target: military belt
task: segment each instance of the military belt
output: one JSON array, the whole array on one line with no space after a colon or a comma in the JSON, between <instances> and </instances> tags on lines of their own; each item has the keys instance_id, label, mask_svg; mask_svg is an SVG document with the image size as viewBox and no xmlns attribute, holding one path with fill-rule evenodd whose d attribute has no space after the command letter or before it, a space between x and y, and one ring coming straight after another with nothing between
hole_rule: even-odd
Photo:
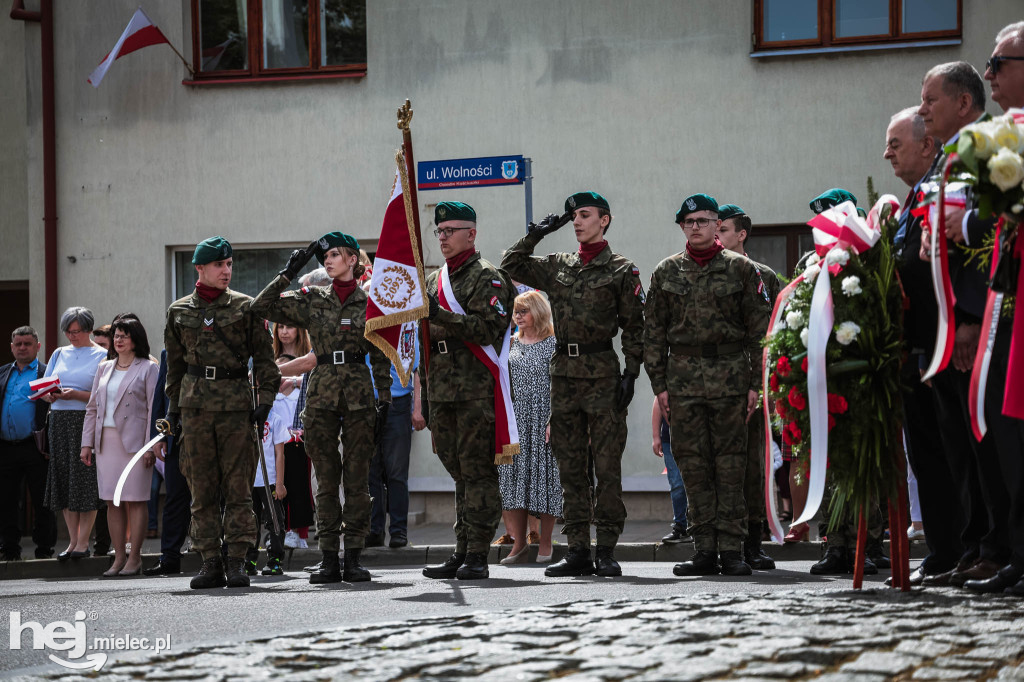
<instances>
[{"instance_id":1,"label":"military belt","mask_svg":"<svg viewBox=\"0 0 1024 682\"><path fill-rule=\"evenodd\" d=\"M192 376L203 378L209 380L218 380L237 379L248 378L248 368L229 369L211 366L198 366L189 364L187 367L187 373Z\"/></svg>"},{"instance_id":2,"label":"military belt","mask_svg":"<svg viewBox=\"0 0 1024 682\"><path fill-rule=\"evenodd\" d=\"M366 357L365 353L359 353L352 351L338 350L333 352L316 355L317 365L340 365L356 363L359 364L365 363Z\"/></svg>"},{"instance_id":3,"label":"military belt","mask_svg":"<svg viewBox=\"0 0 1024 682\"><path fill-rule=\"evenodd\" d=\"M452 352L456 349L449 346L446 340L442 340L435 343L433 341L431 344L431 349L435 352L439 354L447 354Z\"/></svg>"},{"instance_id":4,"label":"military belt","mask_svg":"<svg viewBox=\"0 0 1024 682\"><path fill-rule=\"evenodd\" d=\"M680 355L694 357L714 357L724 355L739 353L743 351L744 347L742 343L734 342L735 343L715 344L706 344L697 346L679 345L673 345L671 348L671 355Z\"/></svg>"},{"instance_id":5,"label":"military belt","mask_svg":"<svg viewBox=\"0 0 1024 682\"><path fill-rule=\"evenodd\" d=\"M556 354L566 355L570 357L577 357L580 355L592 354L606 351L610 351L614 349L613 344L611 340L604 341L586 344L570 343L556 343Z\"/></svg>"}]
</instances>

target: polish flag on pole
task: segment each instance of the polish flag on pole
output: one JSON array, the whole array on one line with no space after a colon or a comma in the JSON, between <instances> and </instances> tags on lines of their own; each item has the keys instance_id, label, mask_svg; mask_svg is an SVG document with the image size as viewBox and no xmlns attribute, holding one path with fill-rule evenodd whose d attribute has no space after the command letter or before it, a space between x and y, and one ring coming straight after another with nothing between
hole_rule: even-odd
<instances>
[{"instance_id":1,"label":"polish flag on pole","mask_svg":"<svg viewBox=\"0 0 1024 682\"><path fill-rule=\"evenodd\" d=\"M147 16L140 7L134 14L126 28L113 48L92 73L87 80L94 88L98 86L115 60L142 48L162 43L172 44L160 30Z\"/></svg>"}]
</instances>

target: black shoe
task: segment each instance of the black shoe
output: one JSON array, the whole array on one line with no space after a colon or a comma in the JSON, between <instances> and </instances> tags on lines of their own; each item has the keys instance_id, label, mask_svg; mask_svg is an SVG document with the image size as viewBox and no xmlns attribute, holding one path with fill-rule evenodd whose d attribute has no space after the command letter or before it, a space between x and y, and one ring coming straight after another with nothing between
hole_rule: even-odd
<instances>
[{"instance_id":1,"label":"black shoe","mask_svg":"<svg viewBox=\"0 0 1024 682\"><path fill-rule=\"evenodd\" d=\"M68 555L70 559L76 560L78 559L91 557L91 552L87 549L83 551L73 551Z\"/></svg>"},{"instance_id":2,"label":"black shoe","mask_svg":"<svg viewBox=\"0 0 1024 682\"><path fill-rule=\"evenodd\" d=\"M464 563L457 569L456 578L460 580L470 580L485 579L489 577L486 552L467 552Z\"/></svg>"},{"instance_id":3,"label":"black shoe","mask_svg":"<svg viewBox=\"0 0 1024 682\"><path fill-rule=\"evenodd\" d=\"M279 576L284 574L280 558L274 557L269 557L265 566L261 571L261 574L265 576Z\"/></svg>"},{"instance_id":4,"label":"black shoe","mask_svg":"<svg viewBox=\"0 0 1024 682\"><path fill-rule=\"evenodd\" d=\"M309 580L309 584L324 584L341 582L342 576L339 557L337 551L324 551L322 560L317 570L311 573Z\"/></svg>"},{"instance_id":5,"label":"black shoe","mask_svg":"<svg viewBox=\"0 0 1024 682\"><path fill-rule=\"evenodd\" d=\"M984 593L1001 593L1017 584L1024 576L1024 566L1010 563L1003 567L993 576L987 579L976 579L968 580L964 583L964 587L971 590Z\"/></svg>"},{"instance_id":6,"label":"black shoe","mask_svg":"<svg viewBox=\"0 0 1024 682\"><path fill-rule=\"evenodd\" d=\"M544 574L548 577L567 577L592 575L595 571L595 565L591 559L589 546L584 545L570 547L565 557L560 561L546 568Z\"/></svg>"},{"instance_id":7,"label":"black shoe","mask_svg":"<svg viewBox=\"0 0 1024 682\"><path fill-rule=\"evenodd\" d=\"M57 560L62 562L66 561L70 558L72 551L65 550L57 555Z\"/></svg>"},{"instance_id":8,"label":"black shoe","mask_svg":"<svg viewBox=\"0 0 1024 682\"><path fill-rule=\"evenodd\" d=\"M867 547L865 552L866 557L870 559L877 569L891 569L891 560L884 552L880 544L872 544Z\"/></svg>"},{"instance_id":9,"label":"black shoe","mask_svg":"<svg viewBox=\"0 0 1024 682\"><path fill-rule=\"evenodd\" d=\"M395 549L405 547L408 543L407 535L403 532L398 532L393 534L392 532L389 543L389 547Z\"/></svg>"},{"instance_id":10,"label":"black shoe","mask_svg":"<svg viewBox=\"0 0 1024 682\"><path fill-rule=\"evenodd\" d=\"M1008 587L1004 590L1004 594L1006 594L1024 597L1024 577L1013 586Z\"/></svg>"},{"instance_id":11,"label":"black shoe","mask_svg":"<svg viewBox=\"0 0 1024 682\"><path fill-rule=\"evenodd\" d=\"M20 551L16 552L8 552L4 551L0 556L0 561L6 561L4 562L15 561L20 561L22 558Z\"/></svg>"},{"instance_id":12,"label":"black shoe","mask_svg":"<svg viewBox=\"0 0 1024 682\"><path fill-rule=\"evenodd\" d=\"M621 567L617 561L613 558L613 547L598 545L595 551L595 574L604 577L616 577L622 575Z\"/></svg>"},{"instance_id":13,"label":"black shoe","mask_svg":"<svg viewBox=\"0 0 1024 682\"><path fill-rule=\"evenodd\" d=\"M178 574L181 572L180 561L172 561L161 558L157 563L149 568L143 570L143 575L150 576Z\"/></svg>"},{"instance_id":14,"label":"black shoe","mask_svg":"<svg viewBox=\"0 0 1024 682\"><path fill-rule=\"evenodd\" d=\"M719 573L718 558L717 552L705 550L698 550L690 560L677 564L673 568L673 574L677 576L699 576L716 575Z\"/></svg>"},{"instance_id":15,"label":"black shoe","mask_svg":"<svg viewBox=\"0 0 1024 682\"><path fill-rule=\"evenodd\" d=\"M776 568L774 560L762 550L762 523L750 523L748 526L748 534L744 541L743 552L743 561L754 570L771 570Z\"/></svg>"},{"instance_id":16,"label":"black shoe","mask_svg":"<svg viewBox=\"0 0 1024 682\"><path fill-rule=\"evenodd\" d=\"M683 542L689 541L692 539L685 533L685 527L673 523L670 533L661 538L660 542L664 544L677 544Z\"/></svg>"},{"instance_id":17,"label":"black shoe","mask_svg":"<svg viewBox=\"0 0 1024 682\"><path fill-rule=\"evenodd\" d=\"M458 571L467 558L467 553L455 551L444 563L437 565L427 566L422 569L422 574L426 577L434 579L455 579Z\"/></svg>"},{"instance_id":18,"label":"black shoe","mask_svg":"<svg viewBox=\"0 0 1024 682\"><path fill-rule=\"evenodd\" d=\"M45 559L52 558L54 554L54 550L51 548L36 548L34 553L35 559Z\"/></svg>"},{"instance_id":19,"label":"black shoe","mask_svg":"<svg viewBox=\"0 0 1024 682\"><path fill-rule=\"evenodd\" d=\"M226 586L233 588L250 586L250 578L246 568L246 559L239 557L232 557L228 556L225 561L225 566ZM252 567L255 568L254 562Z\"/></svg>"},{"instance_id":20,"label":"black shoe","mask_svg":"<svg viewBox=\"0 0 1024 682\"><path fill-rule=\"evenodd\" d=\"M111 545L107 545L95 544L94 549L96 556L102 556L108 554L112 549Z\"/></svg>"},{"instance_id":21,"label":"black shoe","mask_svg":"<svg viewBox=\"0 0 1024 682\"><path fill-rule=\"evenodd\" d=\"M809 572L813 575L842 575L850 572L852 563L845 548L832 546L827 548L825 556L811 567Z\"/></svg>"},{"instance_id":22,"label":"black shoe","mask_svg":"<svg viewBox=\"0 0 1024 682\"><path fill-rule=\"evenodd\" d=\"M753 574L750 566L743 561L740 551L736 550L734 551L723 551L719 554L721 574L725 576L744 576Z\"/></svg>"},{"instance_id":23,"label":"black shoe","mask_svg":"<svg viewBox=\"0 0 1024 682\"><path fill-rule=\"evenodd\" d=\"M227 582L221 557L218 555L204 561L197 575L190 580L190 589L204 589L225 587Z\"/></svg>"},{"instance_id":24,"label":"black shoe","mask_svg":"<svg viewBox=\"0 0 1024 682\"><path fill-rule=\"evenodd\" d=\"M920 566L910 573L909 578L909 583L911 587L920 586L927 576L924 572L921 566ZM884 584L888 587L891 587L893 583L892 576L885 578Z\"/></svg>"},{"instance_id":25,"label":"black shoe","mask_svg":"<svg viewBox=\"0 0 1024 682\"><path fill-rule=\"evenodd\" d=\"M343 580L346 582L363 582L371 580L371 575L369 571L360 564L360 556L362 548L344 549L344 559Z\"/></svg>"},{"instance_id":26,"label":"black shoe","mask_svg":"<svg viewBox=\"0 0 1024 682\"><path fill-rule=\"evenodd\" d=\"M384 533L372 533L372 532L365 537L365 548L384 547Z\"/></svg>"},{"instance_id":27,"label":"black shoe","mask_svg":"<svg viewBox=\"0 0 1024 682\"><path fill-rule=\"evenodd\" d=\"M257 575L257 563L255 559L249 559L247 556L244 561L244 570L245 574L249 576L253 576Z\"/></svg>"}]
</instances>

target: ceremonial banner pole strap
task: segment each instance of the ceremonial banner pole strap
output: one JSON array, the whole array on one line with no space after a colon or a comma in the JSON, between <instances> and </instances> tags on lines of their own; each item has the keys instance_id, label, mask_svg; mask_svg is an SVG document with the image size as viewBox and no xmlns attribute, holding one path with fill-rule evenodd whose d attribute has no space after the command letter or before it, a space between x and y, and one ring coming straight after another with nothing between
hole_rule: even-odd
<instances>
[{"instance_id":1,"label":"ceremonial banner pole strap","mask_svg":"<svg viewBox=\"0 0 1024 682\"><path fill-rule=\"evenodd\" d=\"M1018 419L1024 420L1024 314L1019 313L1014 316L1006 379L1004 403L1002 409L1004 415ZM1024 259L1024 238L1020 233L1021 228L1018 223L1013 257L1017 262L1011 266L1020 269ZM1019 273L1016 294L1017 305L1024 301L1024 273Z\"/></svg>"},{"instance_id":2,"label":"ceremonial banner pole strap","mask_svg":"<svg viewBox=\"0 0 1024 682\"><path fill-rule=\"evenodd\" d=\"M931 227L930 242L932 280L938 306L938 321L936 342L931 361L921 380L926 381L947 367L953 351L955 332L955 322L954 311L955 299L949 277L948 252L945 233L945 208L946 204L945 189L948 176L957 157L952 153L947 160L941 176L941 181L938 196L938 214Z\"/></svg>"}]
</instances>

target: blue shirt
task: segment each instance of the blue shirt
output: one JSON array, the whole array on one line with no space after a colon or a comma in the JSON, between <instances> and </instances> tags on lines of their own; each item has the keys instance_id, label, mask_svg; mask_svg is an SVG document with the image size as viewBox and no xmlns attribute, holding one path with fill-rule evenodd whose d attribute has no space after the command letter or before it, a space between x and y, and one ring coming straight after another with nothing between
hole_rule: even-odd
<instances>
[{"instance_id":1,"label":"blue shirt","mask_svg":"<svg viewBox=\"0 0 1024 682\"><path fill-rule=\"evenodd\" d=\"M37 378L38 366L38 360L34 360L23 370L19 370L17 364L13 365L10 372L2 406L0 413L2 420L0 427L0 438L9 441L19 441L30 437L35 427L35 403L28 398L32 393L29 387L29 383Z\"/></svg>"},{"instance_id":2,"label":"blue shirt","mask_svg":"<svg viewBox=\"0 0 1024 682\"><path fill-rule=\"evenodd\" d=\"M392 380L391 394L393 399L399 397L408 395L412 392L413 380L412 373L410 373L408 385L404 386L401 384L398 373L393 363L390 369ZM420 350L419 329L417 324L414 328L414 362L411 368L415 371L419 364L419 354ZM372 372L372 366L370 362L369 354L366 355L366 363L371 369L371 381L373 381ZM375 398L378 398L376 386L374 386L374 390Z\"/></svg>"},{"instance_id":3,"label":"blue shirt","mask_svg":"<svg viewBox=\"0 0 1024 682\"><path fill-rule=\"evenodd\" d=\"M45 376L59 376L61 387L91 392L93 382L99 363L106 359L108 351L98 346L75 347L71 345L57 348L51 356ZM75 410L85 410L88 402L66 399L54 401L51 405L51 411Z\"/></svg>"}]
</instances>

